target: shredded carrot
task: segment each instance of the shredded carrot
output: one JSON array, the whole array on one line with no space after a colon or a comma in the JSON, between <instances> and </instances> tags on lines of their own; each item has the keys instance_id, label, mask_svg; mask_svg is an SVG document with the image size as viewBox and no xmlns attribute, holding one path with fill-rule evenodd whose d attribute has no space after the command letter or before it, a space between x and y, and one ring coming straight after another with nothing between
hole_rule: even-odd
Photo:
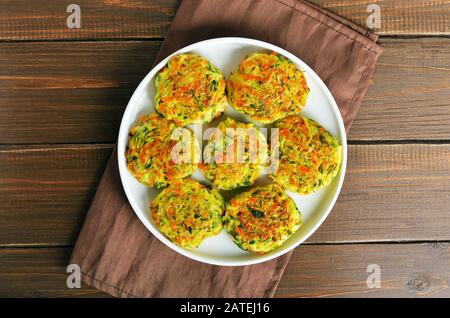
<instances>
[{"instance_id":1,"label":"shredded carrot","mask_svg":"<svg viewBox=\"0 0 450 318\"><path fill-rule=\"evenodd\" d=\"M242 77L246 80L253 80L262 81L263 79L262 77L250 74L243 74Z\"/></svg>"},{"instance_id":2,"label":"shredded carrot","mask_svg":"<svg viewBox=\"0 0 450 318\"><path fill-rule=\"evenodd\" d=\"M300 172L304 173L304 174L309 172L310 170L311 169L305 166L302 166L299 168Z\"/></svg>"},{"instance_id":3,"label":"shredded carrot","mask_svg":"<svg viewBox=\"0 0 450 318\"><path fill-rule=\"evenodd\" d=\"M147 159L146 155L144 154L146 153L141 153L140 158L142 164L145 164Z\"/></svg>"}]
</instances>

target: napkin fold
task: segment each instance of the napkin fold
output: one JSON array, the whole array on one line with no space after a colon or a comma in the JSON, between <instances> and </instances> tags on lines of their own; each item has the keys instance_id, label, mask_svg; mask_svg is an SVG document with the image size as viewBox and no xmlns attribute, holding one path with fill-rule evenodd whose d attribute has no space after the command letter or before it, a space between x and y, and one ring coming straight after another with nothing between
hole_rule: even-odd
<instances>
[{"instance_id":1,"label":"napkin fold","mask_svg":"<svg viewBox=\"0 0 450 318\"><path fill-rule=\"evenodd\" d=\"M182 256L164 245L147 230L134 213L123 190L119 175L116 150L114 151L105 171L73 251L70 263L80 265L83 282L117 297L272 297L292 252L261 264L237 267L222 267L201 263ZM156 60L155 64L173 52L191 43L216 37L237 36L257 39L272 43L289 51L303 60L321 77L332 93L338 105L347 130L355 117L367 88L377 59L383 50L376 42L377 36L358 26L330 12L304 1L294 0L185 0L181 3Z\"/></svg>"}]
</instances>

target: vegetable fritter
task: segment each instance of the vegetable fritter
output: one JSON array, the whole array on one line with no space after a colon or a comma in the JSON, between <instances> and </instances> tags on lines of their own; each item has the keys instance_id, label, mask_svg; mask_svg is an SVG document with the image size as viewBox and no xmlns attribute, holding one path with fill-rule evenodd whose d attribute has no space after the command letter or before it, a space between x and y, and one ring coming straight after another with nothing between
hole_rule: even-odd
<instances>
[{"instance_id":1,"label":"vegetable fritter","mask_svg":"<svg viewBox=\"0 0 450 318\"><path fill-rule=\"evenodd\" d=\"M282 187L276 184L269 185L255 188L237 195L227 203L224 221L225 227L232 237L234 242L241 248L250 252L265 253L270 251L280 246L301 226L302 216L293 200L284 192Z\"/></svg>"},{"instance_id":2,"label":"vegetable fritter","mask_svg":"<svg viewBox=\"0 0 450 318\"><path fill-rule=\"evenodd\" d=\"M303 72L296 67L292 62L283 56L274 52L270 53L264 53L258 52L250 55L241 62L237 71L231 74L228 80L227 85L228 99L231 105L238 111L258 122L266 124L271 123L286 116L300 112L306 103L306 100L310 90L308 86Z\"/></svg>"},{"instance_id":3,"label":"vegetable fritter","mask_svg":"<svg viewBox=\"0 0 450 318\"><path fill-rule=\"evenodd\" d=\"M162 117L156 113L151 114L140 118L137 123L130 131L127 149L125 154L129 171L134 175L136 179L147 186L159 188L167 186L171 181L184 178L190 176L196 171L200 153L199 144L191 130L184 128L179 128L188 133L186 136L175 134L174 130L178 128L176 124ZM188 151L185 155L188 160L182 160L183 158L174 157L173 149L176 145L183 146Z\"/></svg>"},{"instance_id":4,"label":"vegetable fritter","mask_svg":"<svg viewBox=\"0 0 450 318\"><path fill-rule=\"evenodd\" d=\"M151 203L150 208L151 218L163 234L179 246L187 248L195 248L199 246L204 239L219 234L223 227L222 221L225 205L223 198L217 190L213 189L210 190L196 181L191 179L187 179L182 181L178 181L163 190Z\"/></svg>"},{"instance_id":5,"label":"vegetable fritter","mask_svg":"<svg viewBox=\"0 0 450 318\"><path fill-rule=\"evenodd\" d=\"M342 161L342 147L338 142L338 140L316 122L310 119L300 116L290 116L277 122L275 127L279 127L279 152L280 156L277 168L273 175L271 175L272 179L289 190L302 194L308 194L318 190L324 186L329 185L338 172Z\"/></svg>"},{"instance_id":6,"label":"vegetable fritter","mask_svg":"<svg viewBox=\"0 0 450 318\"><path fill-rule=\"evenodd\" d=\"M199 165L206 178L212 182L218 188L224 190L228 190L253 184L263 169L268 156L268 148L265 136L253 124L249 123L238 122L231 118L227 118L218 125L217 130L210 138L204 150L204 163Z\"/></svg>"},{"instance_id":7,"label":"vegetable fritter","mask_svg":"<svg viewBox=\"0 0 450 318\"><path fill-rule=\"evenodd\" d=\"M174 56L158 74L155 81L156 91L154 99L156 110L165 117L173 121L179 126L183 126L195 123L208 123L218 116L223 113L227 105L227 101L225 93L225 82L223 74L206 59L198 55L187 53Z\"/></svg>"}]
</instances>

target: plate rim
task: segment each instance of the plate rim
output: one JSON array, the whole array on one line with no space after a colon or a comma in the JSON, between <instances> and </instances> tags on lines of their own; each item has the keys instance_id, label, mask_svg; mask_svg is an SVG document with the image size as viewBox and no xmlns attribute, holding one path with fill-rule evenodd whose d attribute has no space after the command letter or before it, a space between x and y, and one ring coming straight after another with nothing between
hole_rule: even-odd
<instances>
[{"instance_id":1,"label":"plate rim","mask_svg":"<svg viewBox=\"0 0 450 318\"><path fill-rule=\"evenodd\" d=\"M347 163L347 137L343 119L336 102L330 91L323 81L307 63L288 51L273 44L264 41L242 37L219 37L200 41L187 45L172 53L162 60L150 70L135 89L126 107L121 120L117 142L117 156L120 179L127 199L136 215L149 232L153 235L165 245L174 251L184 256L197 261L213 265L226 266L246 266L266 262L281 256L291 251L307 240L323 223L333 209L342 189L346 173ZM128 128L125 128L125 119L129 117L132 106L137 98L137 92L141 90L171 58L175 55L191 51L200 46L210 44L215 42L233 42L237 44L245 44L258 46L281 54L305 68L302 70L308 73L308 75L313 77L330 103L337 119L339 133L342 137L342 147L343 153L339 180L326 211L304 236L289 247L272 254L262 254L260 257L242 261L230 260L219 260L213 258L197 255L175 244L158 231L151 228L151 224L138 213L139 209L136 203L131 198L131 189L126 185L125 176L127 172L126 163L123 154L120 150L120 142L121 138L124 134L128 135Z\"/></svg>"}]
</instances>

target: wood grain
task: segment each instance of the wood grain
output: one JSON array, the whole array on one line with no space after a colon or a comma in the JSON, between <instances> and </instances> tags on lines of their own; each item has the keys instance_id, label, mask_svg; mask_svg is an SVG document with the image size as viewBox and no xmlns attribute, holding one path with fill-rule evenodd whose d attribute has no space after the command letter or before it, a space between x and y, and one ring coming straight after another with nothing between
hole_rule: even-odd
<instances>
[{"instance_id":1,"label":"wood grain","mask_svg":"<svg viewBox=\"0 0 450 318\"><path fill-rule=\"evenodd\" d=\"M378 60L373 77L373 83L369 88L350 131L349 138L360 140L407 140L422 139L437 140L441 139L450 140L450 39L423 38L419 39L383 40L382 44L385 50Z\"/></svg>"},{"instance_id":2,"label":"wood grain","mask_svg":"<svg viewBox=\"0 0 450 318\"><path fill-rule=\"evenodd\" d=\"M363 26L367 26L367 20L369 16L373 11L368 12L368 5L379 5L381 14L381 28L373 30L380 35L416 35L420 34L437 35L444 35L450 33L450 26L448 16L450 9L450 1L446 0L381 0L312 0L311 2L316 4L352 21L357 24Z\"/></svg>"},{"instance_id":3,"label":"wood grain","mask_svg":"<svg viewBox=\"0 0 450 318\"><path fill-rule=\"evenodd\" d=\"M135 88L150 69L161 43L143 42L109 42L105 43L91 42L74 43L0 43L0 143L69 143L107 141L115 141L122 114Z\"/></svg>"},{"instance_id":4,"label":"wood grain","mask_svg":"<svg viewBox=\"0 0 450 318\"><path fill-rule=\"evenodd\" d=\"M320 243L385 241L450 240L449 226L450 189L447 184L450 179L450 144L438 145L410 144L406 145L349 145L349 164L343 190L332 213L321 227L307 242ZM112 148L108 145L73 145L63 146L3 147L0 151L0 199L2 203L0 210L0 246L47 245L73 245L96 187Z\"/></svg>"},{"instance_id":5,"label":"wood grain","mask_svg":"<svg viewBox=\"0 0 450 318\"><path fill-rule=\"evenodd\" d=\"M107 297L110 296L97 290L84 285L82 289L69 289L66 284L67 277L66 270L71 252L71 248L18 249L0 249L0 297L31 297L35 298L46 297Z\"/></svg>"},{"instance_id":6,"label":"wood grain","mask_svg":"<svg viewBox=\"0 0 450 318\"><path fill-rule=\"evenodd\" d=\"M34 245L64 245L73 243L80 228L108 159L112 151L112 146L104 145L96 146L72 146L30 147L23 148L13 147L6 149L0 149L0 199L2 203L0 209L0 233L2 245L12 245L24 243ZM55 238L49 241L50 236Z\"/></svg>"},{"instance_id":7,"label":"wood grain","mask_svg":"<svg viewBox=\"0 0 450 318\"><path fill-rule=\"evenodd\" d=\"M109 0L105 1L97 0L78 0L77 4L81 7L81 29L69 29L66 25L66 20L69 15L66 11L67 4L57 0L48 0L38 6L33 0L4 0L1 5L0 16L0 40L30 40L81 39L115 39L144 38L151 39L164 37L179 4L179 0L131 0L125 1ZM379 0L313 0L311 2L328 9L366 28L369 14L367 7L372 4L379 4L381 11L381 28L373 31L383 35L450 35L450 26L448 22L448 13L450 9L450 0L414 0L387 1Z\"/></svg>"},{"instance_id":8,"label":"wood grain","mask_svg":"<svg viewBox=\"0 0 450 318\"><path fill-rule=\"evenodd\" d=\"M276 292L275 297L441 297L450 297L450 290L448 286L448 265L450 261L450 248L448 243L423 243L419 244L353 244L331 245L302 245L296 249L293 255ZM26 249L17 248L13 249L0 249L0 297L106 297L109 296L85 285L80 289L68 289L66 283L67 276L66 271L71 248L58 248ZM368 276L367 267L371 264L379 265L381 270L381 288L369 289L366 282Z\"/></svg>"},{"instance_id":9,"label":"wood grain","mask_svg":"<svg viewBox=\"0 0 450 318\"><path fill-rule=\"evenodd\" d=\"M448 243L426 243L424 244L367 244L300 246L294 253L279 285L276 296L281 297L446 297L450 297L450 290L448 284L448 265L450 261L450 248ZM368 288L366 280L372 271L368 273L367 268L371 263L380 266L381 280L381 288Z\"/></svg>"},{"instance_id":10,"label":"wood grain","mask_svg":"<svg viewBox=\"0 0 450 318\"><path fill-rule=\"evenodd\" d=\"M76 2L81 8L81 28L68 29L66 21L70 13L66 13L67 6L73 2L62 2L58 0L46 0L38 4L32 0L3 0L1 4L0 17L0 40L55 40L66 39L75 40L90 39L163 38L175 14L179 0L129 0L125 1L111 0L77 0Z\"/></svg>"},{"instance_id":11,"label":"wood grain","mask_svg":"<svg viewBox=\"0 0 450 318\"><path fill-rule=\"evenodd\" d=\"M0 144L115 142L122 113L134 89L150 68L161 43L136 41L130 42L10 43L0 43ZM349 140L437 140L450 138L450 39L423 38L419 39L386 39L382 41L385 51L380 58L373 77L374 83L369 88L349 135Z\"/></svg>"}]
</instances>

